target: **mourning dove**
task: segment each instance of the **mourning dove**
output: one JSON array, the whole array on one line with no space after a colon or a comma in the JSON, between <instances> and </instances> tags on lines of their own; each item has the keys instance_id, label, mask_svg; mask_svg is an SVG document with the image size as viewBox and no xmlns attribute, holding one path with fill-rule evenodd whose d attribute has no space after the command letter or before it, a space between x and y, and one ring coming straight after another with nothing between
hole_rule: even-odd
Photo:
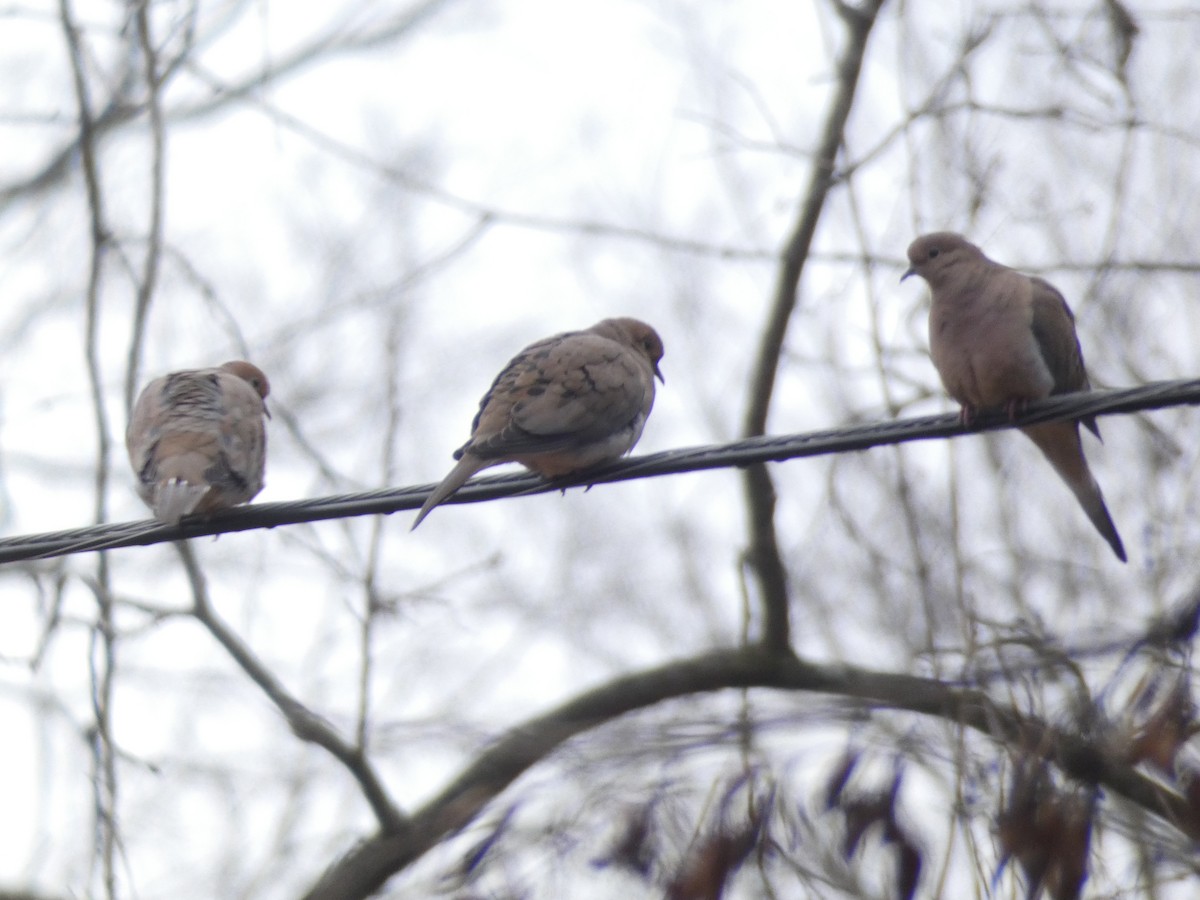
<instances>
[{"instance_id":1,"label":"mourning dove","mask_svg":"<svg viewBox=\"0 0 1200 900\"><path fill-rule=\"evenodd\" d=\"M968 425L977 409L1003 407L1013 419L1028 402L1054 395L1091 389L1071 311L1060 292L1043 279L1025 275L993 261L960 235L942 231L917 238L906 251L911 265L900 280L916 274L928 281L932 296L929 323L931 358L949 394L962 405L961 418ZM1020 429L1037 445L1078 500L1090 520L1122 562L1127 559L1123 544L1084 456L1078 425L1082 424L1100 438L1094 417L1085 417L1075 421L1054 421Z\"/></svg>"},{"instance_id":2,"label":"mourning dove","mask_svg":"<svg viewBox=\"0 0 1200 900\"><path fill-rule=\"evenodd\" d=\"M663 354L663 342L651 326L632 318L606 319L586 330L561 333L529 345L507 364L481 401L469 441L452 454L459 461L425 502L411 528L415 529L433 508L455 493L476 471L505 462L517 462L548 479L568 475L617 459L632 449L640 437L655 398L654 378L663 379L657 365Z\"/></svg>"},{"instance_id":3,"label":"mourning dove","mask_svg":"<svg viewBox=\"0 0 1200 900\"><path fill-rule=\"evenodd\" d=\"M140 395L132 411L126 435L127 452L138 480L137 491L159 520L173 525L191 513L209 513L251 500L263 487L266 441L263 416L270 416L264 401L269 392L269 382L261 370L246 361L232 361L215 368L188 370L168 374L151 381Z\"/></svg>"}]
</instances>

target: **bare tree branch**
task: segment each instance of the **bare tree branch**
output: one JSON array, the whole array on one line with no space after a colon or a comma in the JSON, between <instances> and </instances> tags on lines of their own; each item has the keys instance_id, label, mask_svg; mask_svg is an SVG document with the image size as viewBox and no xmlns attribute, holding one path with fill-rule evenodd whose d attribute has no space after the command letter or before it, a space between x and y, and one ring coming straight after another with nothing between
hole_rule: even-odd
<instances>
[{"instance_id":1,"label":"bare tree branch","mask_svg":"<svg viewBox=\"0 0 1200 900\"><path fill-rule=\"evenodd\" d=\"M399 830L405 824L405 818L393 805L380 779L368 761L362 748L353 746L342 739L331 725L291 695L250 649L217 614L210 603L205 579L190 545L179 541L175 546L183 562L193 594L193 615L208 631L283 715L293 733L299 738L325 749L346 768L359 784L383 831L389 833Z\"/></svg>"},{"instance_id":2,"label":"bare tree branch","mask_svg":"<svg viewBox=\"0 0 1200 900\"><path fill-rule=\"evenodd\" d=\"M196 120L216 113L270 86L280 83L312 66L355 51L379 48L409 33L424 24L455 0L425 0L417 5L380 24L366 28L345 24L323 33L295 48L285 57L231 85L224 85L210 100L184 108L159 112L160 119L171 122ZM97 144L141 116L154 102L161 91L180 71L197 69L195 55L206 43L214 41L224 33L225 28L216 28L212 33L192 42L156 74L155 80L145 85L151 93L146 103L129 100L133 71L120 79L100 113L92 117L88 124L33 175L0 189L0 211L13 202L43 193L55 187L72 172L85 143Z\"/></svg>"},{"instance_id":3,"label":"bare tree branch","mask_svg":"<svg viewBox=\"0 0 1200 900\"><path fill-rule=\"evenodd\" d=\"M70 0L59 0L59 17L69 53L80 132L80 157L86 192L91 238L86 304L85 356L97 437L94 486L94 521L101 524L107 520L107 487L110 452L108 420L105 405L99 343L100 295L105 252L110 237L105 218L95 128L85 66L85 55ZM93 589L98 611L96 622L90 633L89 673L91 680L95 734L93 744L95 826L104 894L112 900L117 897L118 785L112 726L112 706L115 688L116 638L108 557L102 552L97 556L97 573Z\"/></svg>"},{"instance_id":4,"label":"bare tree branch","mask_svg":"<svg viewBox=\"0 0 1200 900\"><path fill-rule=\"evenodd\" d=\"M839 79L814 157L810 180L793 230L785 245L774 299L762 337L750 386L742 433L748 437L764 434L789 321L796 305L798 285L826 198L834 183L834 169L853 102L870 33L884 0L870 0L852 14L846 4L838 4L849 34L838 65ZM765 612L762 640L772 650L780 652L790 646L789 595L786 570L781 559L775 525L776 489L765 465L753 465L746 469L745 486L750 534L748 560L756 576Z\"/></svg>"},{"instance_id":5,"label":"bare tree branch","mask_svg":"<svg viewBox=\"0 0 1200 900\"><path fill-rule=\"evenodd\" d=\"M305 900L355 900L368 897L449 834L466 826L485 806L527 769L546 758L568 739L621 716L677 697L731 688L765 688L836 695L863 702L866 708L883 707L915 712L974 729L1000 743L1034 752L1082 784L1104 786L1194 839L1200 839L1200 824L1186 799L1112 757L1101 741L1093 741L1012 709L998 707L985 692L952 688L937 680L846 666L822 666L752 646L737 650L717 651L616 679L515 728L496 741L435 798L414 813L404 830L371 837L346 853L305 896Z\"/></svg>"},{"instance_id":6,"label":"bare tree branch","mask_svg":"<svg viewBox=\"0 0 1200 900\"><path fill-rule=\"evenodd\" d=\"M148 95L146 103L149 115L151 146L149 220L146 246L135 302L132 332L129 345L124 390L124 407L127 413L131 410L139 383L146 322L158 279L162 253L164 221L165 137L160 87L161 77L158 71L158 52L151 34L149 2L140 4L135 14L138 39L144 66L144 79Z\"/></svg>"}]
</instances>

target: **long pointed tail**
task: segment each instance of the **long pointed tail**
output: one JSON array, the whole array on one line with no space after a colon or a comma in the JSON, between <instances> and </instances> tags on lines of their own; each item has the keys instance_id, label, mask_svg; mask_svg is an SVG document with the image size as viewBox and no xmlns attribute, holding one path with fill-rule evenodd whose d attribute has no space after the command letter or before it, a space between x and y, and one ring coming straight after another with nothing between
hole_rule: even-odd
<instances>
[{"instance_id":1,"label":"long pointed tail","mask_svg":"<svg viewBox=\"0 0 1200 900\"><path fill-rule=\"evenodd\" d=\"M170 478L159 482L154 488L152 508L156 517L166 524L178 525L183 516L193 513L210 489L209 484L193 484L179 478Z\"/></svg>"},{"instance_id":2,"label":"long pointed tail","mask_svg":"<svg viewBox=\"0 0 1200 900\"><path fill-rule=\"evenodd\" d=\"M490 461L486 461L465 452L456 465L430 495L421 508L410 530L415 530L433 509L448 498L456 491L473 475L480 470L494 463Z\"/></svg>"},{"instance_id":3,"label":"long pointed tail","mask_svg":"<svg viewBox=\"0 0 1200 900\"><path fill-rule=\"evenodd\" d=\"M1101 490L1091 473L1083 452L1077 422L1052 422L1021 429L1039 448L1075 496L1089 519L1120 560L1126 562L1127 558L1123 543L1109 513Z\"/></svg>"}]
</instances>

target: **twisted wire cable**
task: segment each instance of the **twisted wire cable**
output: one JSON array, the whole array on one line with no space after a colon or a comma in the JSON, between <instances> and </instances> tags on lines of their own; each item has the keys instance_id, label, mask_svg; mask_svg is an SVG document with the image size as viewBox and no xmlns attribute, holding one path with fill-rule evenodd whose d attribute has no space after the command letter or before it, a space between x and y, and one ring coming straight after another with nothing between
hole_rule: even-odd
<instances>
[{"instance_id":1,"label":"twisted wire cable","mask_svg":"<svg viewBox=\"0 0 1200 900\"><path fill-rule=\"evenodd\" d=\"M969 428L954 413L853 425L823 431L755 437L721 444L676 449L624 459L577 476L551 480L529 473L489 476L470 481L444 503L471 503L665 475L789 460L914 441L954 437L1060 419L1119 414L1200 403L1200 378L1152 383L1134 388L1065 394L1033 403L1013 422L1001 411L982 411ZM0 539L0 564L53 557L338 518L391 513L419 508L436 485L430 484L239 507L205 517L190 517L175 527L152 520L104 524L76 529Z\"/></svg>"}]
</instances>

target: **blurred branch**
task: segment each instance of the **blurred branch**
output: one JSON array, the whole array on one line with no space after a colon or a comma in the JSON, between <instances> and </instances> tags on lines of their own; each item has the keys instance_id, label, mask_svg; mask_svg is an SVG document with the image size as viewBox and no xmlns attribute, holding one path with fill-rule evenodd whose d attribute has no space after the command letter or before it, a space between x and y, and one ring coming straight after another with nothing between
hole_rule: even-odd
<instances>
[{"instance_id":1,"label":"blurred branch","mask_svg":"<svg viewBox=\"0 0 1200 900\"><path fill-rule=\"evenodd\" d=\"M10 204L21 199L38 195L52 188L74 171L75 164L80 158L83 151L84 137L81 129L81 134L52 156L51 160L37 174L19 182L0 189L0 214ZM139 111L119 97L113 97L103 110L92 119L88 127L93 135L104 135L115 127L136 117Z\"/></svg>"},{"instance_id":2,"label":"blurred branch","mask_svg":"<svg viewBox=\"0 0 1200 900\"><path fill-rule=\"evenodd\" d=\"M320 746L345 766L359 784L384 833L396 832L404 823L404 817L392 804L378 776L360 748L353 747L342 739L331 725L292 696L249 648L212 609L208 594L206 580L189 545L180 541L176 546L185 568L193 594L193 615L229 654L246 675L259 686L284 717L293 733L300 739Z\"/></svg>"},{"instance_id":3,"label":"blurred branch","mask_svg":"<svg viewBox=\"0 0 1200 900\"><path fill-rule=\"evenodd\" d=\"M778 258L775 252L753 247L741 247L657 232L641 227L612 222L548 215L501 207L451 192L442 186L414 175L391 160L378 159L369 152L312 125L263 96L250 95L245 98L246 104L261 111L272 123L301 137L336 158L474 219L473 227L482 231L498 225L557 234L566 233L589 237L635 241L670 252L718 259L773 262ZM847 255L846 262L857 262L859 257ZM897 260L898 272L908 265ZM196 72L197 77L209 77L201 72Z\"/></svg>"},{"instance_id":4,"label":"blurred branch","mask_svg":"<svg viewBox=\"0 0 1200 900\"><path fill-rule=\"evenodd\" d=\"M380 587L380 567L384 554L386 523L382 517L376 517L371 524L366 564L362 582L363 593L361 614L359 618L359 666L356 743L363 753L367 752L370 742L371 689L373 681L375 629L382 611L390 605L382 594ZM381 474L386 484L395 478L398 438L404 410L404 393L401 387L398 366L390 366L386 376L387 415L380 455ZM389 318L386 331L387 355L388 359L400 359L402 336L407 318L397 310Z\"/></svg>"},{"instance_id":5,"label":"blurred branch","mask_svg":"<svg viewBox=\"0 0 1200 900\"><path fill-rule=\"evenodd\" d=\"M165 140L157 53L150 30L149 2L141 3L135 15L138 43L143 60L151 138L150 207L147 242L141 275L138 281L131 336L126 367L124 391L124 409L128 412L132 407L135 392L140 381L140 368L147 317L158 279L163 241L164 202Z\"/></svg>"},{"instance_id":6,"label":"blurred branch","mask_svg":"<svg viewBox=\"0 0 1200 900\"><path fill-rule=\"evenodd\" d=\"M172 111L171 121L191 121L222 111L233 101L247 99L271 85L279 83L313 65L326 62L341 55L350 55L387 46L423 25L456 0L424 0L398 13L391 18L370 27L336 24L257 71L232 84L215 86L214 95L210 100ZM202 73L209 84L212 77L199 68L194 58L189 58L187 64L194 74Z\"/></svg>"},{"instance_id":7,"label":"blurred branch","mask_svg":"<svg viewBox=\"0 0 1200 900\"><path fill-rule=\"evenodd\" d=\"M1103 785L1194 840L1200 838L1200 822L1185 798L1115 759L1102 740L1093 741L1006 707L999 707L984 691L956 689L936 680L896 673L884 673L846 665L820 666L768 648L750 646L742 649L716 651L628 676L617 678L509 731L466 768L444 791L414 814L402 832L379 834L358 844L331 867L305 896L306 900L350 900L367 897L451 833L461 830L494 798L525 771L548 756L570 738L620 716L683 696L725 689L757 687L831 694L863 702L869 708L882 706L936 717L980 732L1006 746L1015 746L1058 766L1065 775L1088 785Z\"/></svg>"},{"instance_id":8,"label":"blurred branch","mask_svg":"<svg viewBox=\"0 0 1200 900\"><path fill-rule=\"evenodd\" d=\"M88 278L85 301L85 359L97 440L94 482L93 520L98 524L107 521L107 496L110 450L109 428L104 396L99 343L100 297L105 252L111 236L105 218L93 113L86 69L86 55L70 0L59 0L59 18L69 57L79 129L79 156L85 188L90 228ZM116 635L109 567L106 554L98 554L97 573L92 589L97 607L96 619L89 631L88 665L94 726L91 745L95 841L104 896L112 899L118 895L116 870L118 839L118 782L112 734L112 719L116 669Z\"/></svg>"},{"instance_id":9,"label":"blurred branch","mask_svg":"<svg viewBox=\"0 0 1200 900\"><path fill-rule=\"evenodd\" d=\"M529 473L476 478L443 503L449 505L543 493L657 476L782 461L930 439L960 437L979 432L1008 429L1054 420L1124 413L1186 405L1200 405L1200 379L1151 383L1137 388L1060 395L1030 404L1025 414L1011 421L1003 411L982 412L970 427L963 426L957 414L945 414L804 433L753 437L725 444L671 450L615 462L580 475L550 481ZM386 514L419 508L436 485L391 488L305 500L258 504L224 511L205 518L187 519L177 527L149 520L0 539L0 564L76 553L143 545L254 529L364 515Z\"/></svg>"},{"instance_id":10,"label":"blurred branch","mask_svg":"<svg viewBox=\"0 0 1200 900\"><path fill-rule=\"evenodd\" d=\"M340 55L377 48L404 36L425 22L455 0L425 0L374 27L334 26L291 51L285 57L249 74L234 84L222 85L213 92L212 98L193 106L159 112L162 118L171 123L194 120L222 111L234 102L246 99L310 67ZM141 117L157 100L153 94L147 104L129 99L131 72L125 72L111 92L101 111L46 162L38 172L22 180L0 188L0 211L13 202L38 195L55 187L73 172L86 143L96 143ZM230 17L206 34L198 37L190 34L183 51L160 69L154 82L154 91L159 92L181 71L199 67L194 55L201 45L215 43L235 19ZM254 10L255 4L244 4L245 9ZM142 3L142 16L149 4Z\"/></svg>"},{"instance_id":11,"label":"blurred branch","mask_svg":"<svg viewBox=\"0 0 1200 900\"><path fill-rule=\"evenodd\" d=\"M821 137L816 148L811 175L792 234L785 245L773 303L763 334L750 384L749 403L742 432L748 437L764 435L789 320L797 303L798 285L827 195L834 184L834 169L853 103L870 31L885 0L872 0L855 9L837 0L837 9L847 28L848 40L838 64L839 80ZM774 519L776 496L774 485L765 465L751 465L744 474L750 533L749 563L757 578L765 610L763 643L779 653L790 647L789 598L786 572L779 551Z\"/></svg>"}]
</instances>

